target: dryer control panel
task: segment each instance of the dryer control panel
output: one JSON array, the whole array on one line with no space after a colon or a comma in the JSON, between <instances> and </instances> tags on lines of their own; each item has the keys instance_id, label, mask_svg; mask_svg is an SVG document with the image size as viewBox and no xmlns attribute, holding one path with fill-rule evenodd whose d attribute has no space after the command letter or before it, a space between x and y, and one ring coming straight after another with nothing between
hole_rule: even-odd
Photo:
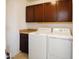
<instances>
[{"instance_id":1,"label":"dryer control panel","mask_svg":"<svg viewBox=\"0 0 79 59\"><path fill-rule=\"evenodd\" d=\"M61 34L67 35L71 35L71 32L69 28L53 28L53 34L58 34L63 35Z\"/></svg>"}]
</instances>

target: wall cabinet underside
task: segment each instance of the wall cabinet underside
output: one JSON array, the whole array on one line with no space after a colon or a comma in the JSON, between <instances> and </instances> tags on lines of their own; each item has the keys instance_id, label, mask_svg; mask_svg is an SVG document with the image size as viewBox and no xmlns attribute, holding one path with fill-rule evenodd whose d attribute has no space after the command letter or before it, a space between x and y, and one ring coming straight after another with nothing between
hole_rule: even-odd
<instances>
[{"instance_id":1,"label":"wall cabinet underside","mask_svg":"<svg viewBox=\"0 0 79 59\"><path fill-rule=\"evenodd\" d=\"M26 9L26 22L72 22L72 0L61 0L57 2L56 3L55 5L50 2L46 3L39 4L37 5L27 6Z\"/></svg>"}]
</instances>

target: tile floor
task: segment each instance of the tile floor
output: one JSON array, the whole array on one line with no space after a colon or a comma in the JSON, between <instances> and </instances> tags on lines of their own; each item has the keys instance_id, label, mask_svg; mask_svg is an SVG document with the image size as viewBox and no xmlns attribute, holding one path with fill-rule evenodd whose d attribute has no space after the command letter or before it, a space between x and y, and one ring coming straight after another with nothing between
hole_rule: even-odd
<instances>
[{"instance_id":1,"label":"tile floor","mask_svg":"<svg viewBox=\"0 0 79 59\"><path fill-rule=\"evenodd\" d=\"M28 58L27 54L21 52L18 54L13 58L11 59L28 59Z\"/></svg>"}]
</instances>

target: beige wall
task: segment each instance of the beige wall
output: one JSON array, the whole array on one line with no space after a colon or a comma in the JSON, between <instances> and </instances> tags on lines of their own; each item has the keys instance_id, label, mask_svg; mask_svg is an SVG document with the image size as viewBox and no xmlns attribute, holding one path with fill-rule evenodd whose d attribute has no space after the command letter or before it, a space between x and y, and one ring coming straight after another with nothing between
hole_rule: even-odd
<instances>
[{"instance_id":1,"label":"beige wall","mask_svg":"<svg viewBox=\"0 0 79 59\"><path fill-rule=\"evenodd\" d=\"M26 28L25 17L25 12L26 0L7 0L6 3L7 1L6 5L7 3L6 8L7 8L6 11L6 23L7 21L6 28L6 33L7 31L6 38L6 45L7 51L11 52L10 53L11 58L12 57L16 55L18 52L19 54L19 29L24 28Z\"/></svg>"},{"instance_id":2,"label":"beige wall","mask_svg":"<svg viewBox=\"0 0 79 59\"><path fill-rule=\"evenodd\" d=\"M27 0L27 6L37 4L48 2L51 2L52 4L56 4L54 3L58 0Z\"/></svg>"},{"instance_id":3,"label":"beige wall","mask_svg":"<svg viewBox=\"0 0 79 59\"><path fill-rule=\"evenodd\" d=\"M53 22L55 23L27 23L28 27L27 25L27 28L35 28L36 29L40 27L48 27L52 28L57 27L70 28L72 31L72 23L67 23L69 22L65 23L64 22L60 23L56 22L57 23Z\"/></svg>"}]
</instances>

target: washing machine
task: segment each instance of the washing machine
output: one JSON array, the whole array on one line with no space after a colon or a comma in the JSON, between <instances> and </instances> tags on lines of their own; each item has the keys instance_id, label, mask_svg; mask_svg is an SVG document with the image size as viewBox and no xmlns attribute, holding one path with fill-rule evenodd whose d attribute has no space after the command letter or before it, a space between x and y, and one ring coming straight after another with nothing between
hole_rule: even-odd
<instances>
[{"instance_id":1,"label":"washing machine","mask_svg":"<svg viewBox=\"0 0 79 59\"><path fill-rule=\"evenodd\" d=\"M48 54L47 52L48 56L47 59L72 59L72 41L73 43L71 32L69 29L65 28L53 28L53 33L49 34L48 33L48 38L47 42L48 40L47 44L47 48Z\"/></svg>"},{"instance_id":2,"label":"washing machine","mask_svg":"<svg viewBox=\"0 0 79 59\"><path fill-rule=\"evenodd\" d=\"M47 34L51 32L51 28L39 28L37 32L35 32L29 33L29 59L46 59L47 53L47 49L46 51L47 47Z\"/></svg>"}]
</instances>

